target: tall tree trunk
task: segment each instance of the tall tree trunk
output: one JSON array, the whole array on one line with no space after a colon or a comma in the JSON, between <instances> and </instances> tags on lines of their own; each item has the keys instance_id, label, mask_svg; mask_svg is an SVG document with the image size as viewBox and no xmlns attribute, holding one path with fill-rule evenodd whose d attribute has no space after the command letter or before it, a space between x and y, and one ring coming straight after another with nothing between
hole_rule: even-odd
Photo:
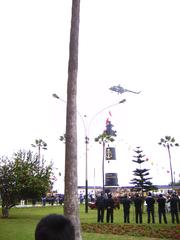
<instances>
[{"instance_id":1,"label":"tall tree trunk","mask_svg":"<svg viewBox=\"0 0 180 240\"><path fill-rule=\"evenodd\" d=\"M167 143L167 147L169 159L170 168L171 178L171 186L173 190L174 185L173 176L172 165L171 156L169 143L168 145Z\"/></svg>"},{"instance_id":2,"label":"tall tree trunk","mask_svg":"<svg viewBox=\"0 0 180 240\"><path fill-rule=\"evenodd\" d=\"M102 166L102 182L103 190L103 194L105 194L104 181L104 166L105 152L105 142L103 139L103 153Z\"/></svg>"},{"instance_id":3,"label":"tall tree trunk","mask_svg":"<svg viewBox=\"0 0 180 240\"><path fill-rule=\"evenodd\" d=\"M8 218L9 216L9 209L5 207L2 207L2 217L4 218Z\"/></svg>"},{"instance_id":4,"label":"tall tree trunk","mask_svg":"<svg viewBox=\"0 0 180 240\"><path fill-rule=\"evenodd\" d=\"M2 217L4 218L8 218L9 216L9 209L8 204L5 204L3 198L2 201Z\"/></svg>"},{"instance_id":5,"label":"tall tree trunk","mask_svg":"<svg viewBox=\"0 0 180 240\"><path fill-rule=\"evenodd\" d=\"M66 140L65 163L65 198L64 213L67 217L71 219L75 227L75 232L76 240L81 239L81 231L79 213L78 193L77 182L77 122L76 124L77 118L77 108L76 104L77 86L78 59L78 50L79 28L80 2L80 0L72 0L72 6L71 27L70 36L69 55L68 72L67 95L66 123Z\"/></svg>"}]
</instances>

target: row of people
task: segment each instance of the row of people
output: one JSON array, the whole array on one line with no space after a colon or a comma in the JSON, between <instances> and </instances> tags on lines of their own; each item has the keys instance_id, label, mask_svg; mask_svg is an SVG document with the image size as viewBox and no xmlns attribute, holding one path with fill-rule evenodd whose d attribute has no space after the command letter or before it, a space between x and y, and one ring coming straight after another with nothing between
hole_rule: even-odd
<instances>
[{"instance_id":1,"label":"row of people","mask_svg":"<svg viewBox=\"0 0 180 240\"><path fill-rule=\"evenodd\" d=\"M158 197L157 200L151 195L150 191L148 195L145 199L141 197L137 193L134 198L129 198L126 194L120 201L120 202L123 206L124 223L130 223L130 207L133 202L135 209L135 219L136 223L142 223L143 218L142 217L143 208L144 202L144 200L146 205L147 211L147 222L150 223L155 223L155 210L154 206L156 201L158 205L158 216L159 222L161 225L163 219L165 224L167 224L166 209L166 202L170 202L171 219L173 224L176 223L174 222L179 223L179 216L178 212L179 202L180 200L176 194L172 194L172 196L167 200L161 193ZM109 223L109 222L113 223L114 211L115 202L114 201L111 194L108 194L108 197L104 197L104 193L101 193L101 195L97 197L96 201L97 213L97 222L103 222L104 220L104 214L106 209L106 222Z\"/></svg>"},{"instance_id":2,"label":"row of people","mask_svg":"<svg viewBox=\"0 0 180 240\"><path fill-rule=\"evenodd\" d=\"M75 240L75 231L74 227L72 223L69 219L62 215L54 214L50 214L50 215L43 217L39 222L36 227L35 232L35 240L58 240ZM142 223L142 211L143 199L138 194L131 200L126 194L121 203L123 204L124 214L124 221L129 223L129 219L130 207L133 201L134 202L136 219L136 223ZM103 222L104 216L104 209L107 209L106 221L109 222L109 221L113 222L113 217L114 201L111 194L108 194L108 198L104 198L103 194L97 198L96 203L98 211L98 222ZM173 193L169 200L171 209L172 222L173 224L176 217L176 223L179 223L178 210L179 198ZM161 222L162 215L166 224L167 222L165 206L166 200L161 193L157 199L158 206L159 224ZM150 192L145 199L147 206L148 219L148 223L150 223L151 214L152 216L152 222L155 223L154 212L154 207L155 201Z\"/></svg>"}]
</instances>

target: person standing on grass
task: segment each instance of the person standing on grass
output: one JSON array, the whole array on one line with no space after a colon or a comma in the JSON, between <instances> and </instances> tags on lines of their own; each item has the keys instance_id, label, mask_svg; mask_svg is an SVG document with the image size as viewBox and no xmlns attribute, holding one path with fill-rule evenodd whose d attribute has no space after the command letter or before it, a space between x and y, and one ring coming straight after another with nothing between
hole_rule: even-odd
<instances>
[{"instance_id":1,"label":"person standing on grass","mask_svg":"<svg viewBox=\"0 0 180 240\"><path fill-rule=\"evenodd\" d=\"M179 225L179 220L178 209L179 199L174 192L171 197L168 201L169 203L170 201L170 208L171 214L172 224L174 224L175 222L175 218L176 220L177 225L178 223Z\"/></svg>"},{"instance_id":2,"label":"person standing on grass","mask_svg":"<svg viewBox=\"0 0 180 240\"><path fill-rule=\"evenodd\" d=\"M152 215L152 221L153 225L155 223L154 208L155 200L152 196L151 192L149 192L148 195L145 200L147 205L148 222L149 223L150 223L151 217Z\"/></svg>"},{"instance_id":3,"label":"person standing on grass","mask_svg":"<svg viewBox=\"0 0 180 240\"><path fill-rule=\"evenodd\" d=\"M124 216L124 223L130 223L130 209L131 201L128 197L126 193L122 201Z\"/></svg>"},{"instance_id":4,"label":"person standing on grass","mask_svg":"<svg viewBox=\"0 0 180 240\"><path fill-rule=\"evenodd\" d=\"M161 224L161 221L163 215L164 223L168 224L167 223L166 212L166 198L162 196L164 195L160 194L159 195L159 196L157 200L158 206L158 210L159 224Z\"/></svg>"},{"instance_id":5,"label":"person standing on grass","mask_svg":"<svg viewBox=\"0 0 180 240\"><path fill-rule=\"evenodd\" d=\"M106 201L106 208L107 212L105 213L107 213L106 217L106 221L108 224L110 220L112 224L113 223L113 219L114 207L114 199L113 201L112 196L110 192L108 195L108 199Z\"/></svg>"},{"instance_id":6,"label":"person standing on grass","mask_svg":"<svg viewBox=\"0 0 180 240\"><path fill-rule=\"evenodd\" d=\"M100 196L97 197L95 204L97 208L97 222L102 222L103 224L104 218L105 202L105 198L103 192L101 192Z\"/></svg>"},{"instance_id":7,"label":"person standing on grass","mask_svg":"<svg viewBox=\"0 0 180 240\"><path fill-rule=\"evenodd\" d=\"M135 208L135 215L136 223L139 224L137 223L142 223L142 210L143 198L139 196L138 192L135 196L135 198L133 200Z\"/></svg>"},{"instance_id":8,"label":"person standing on grass","mask_svg":"<svg viewBox=\"0 0 180 240\"><path fill-rule=\"evenodd\" d=\"M56 214L51 214L42 218L37 225L35 231L35 240L75 240L75 230L73 225L69 219L62 215Z\"/></svg>"}]
</instances>

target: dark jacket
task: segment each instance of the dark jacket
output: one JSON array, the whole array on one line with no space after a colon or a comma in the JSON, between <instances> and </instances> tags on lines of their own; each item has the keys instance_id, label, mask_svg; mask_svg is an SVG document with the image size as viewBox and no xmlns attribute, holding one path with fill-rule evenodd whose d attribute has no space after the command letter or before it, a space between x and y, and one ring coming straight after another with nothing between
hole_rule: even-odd
<instances>
[{"instance_id":1,"label":"dark jacket","mask_svg":"<svg viewBox=\"0 0 180 240\"><path fill-rule=\"evenodd\" d=\"M174 212L178 211L178 207L179 199L177 196L173 195L167 202L170 202L170 205L171 211L176 211Z\"/></svg>"},{"instance_id":2,"label":"dark jacket","mask_svg":"<svg viewBox=\"0 0 180 240\"><path fill-rule=\"evenodd\" d=\"M153 210L154 209L155 199L151 196L149 196L147 197L146 198L147 210Z\"/></svg>"},{"instance_id":3,"label":"dark jacket","mask_svg":"<svg viewBox=\"0 0 180 240\"><path fill-rule=\"evenodd\" d=\"M157 200L158 205L158 209L161 210L165 210L166 200L163 196L159 196Z\"/></svg>"},{"instance_id":4,"label":"dark jacket","mask_svg":"<svg viewBox=\"0 0 180 240\"><path fill-rule=\"evenodd\" d=\"M141 210L143 201L142 197L138 196L137 196L133 199L135 208Z\"/></svg>"},{"instance_id":5,"label":"dark jacket","mask_svg":"<svg viewBox=\"0 0 180 240\"><path fill-rule=\"evenodd\" d=\"M96 202L96 207L99 208L105 208L105 200L104 196L100 195L102 196L98 196Z\"/></svg>"},{"instance_id":6,"label":"dark jacket","mask_svg":"<svg viewBox=\"0 0 180 240\"><path fill-rule=\"evenodd\" d=\"M113 209L114 207L114 199L113 201L112 197L108 197L108 199L106 199L106 208L109 209Z\"/></svg>"},{"instance_id":7,"label":"dark jacket","mask_svg":"<svg viewBox=\"0 0 180 240\"><path fill-rule=\"evenodd\" d=\"M131 200L129 198L125 197L122 201L123 206L124 210L129 210L130 208Z\"/></svg>"}]
</instances>

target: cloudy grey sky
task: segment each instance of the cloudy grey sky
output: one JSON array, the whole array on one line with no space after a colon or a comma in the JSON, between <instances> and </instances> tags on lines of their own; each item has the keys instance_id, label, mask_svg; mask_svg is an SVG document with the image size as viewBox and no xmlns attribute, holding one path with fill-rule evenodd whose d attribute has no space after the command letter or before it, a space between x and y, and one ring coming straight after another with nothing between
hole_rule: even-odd
<instances>
[{"instance_id":1,"label":"cloudy grey sky","mask_svg":"<svg viewBox=\"0 0 180 240\"><path fill-rule=\"evenodd\" d=\"M136 166L132 163L133 149L137 146L141 146L148 159L147 165L151 170L154 183L166 183L170 181L168 156L166 150L157 145L160 138L166 135L174 136L176 140L180 143L180 132L179 128L180 118L178 113L180 98L178 85L180 77L180 34L179 30L180 18L180 1L154 0L121 1L117 0L81 0L81 7L79 54L78 93L77 101L78 110L82 116L87 115L84 119L84 124L89 131L90 141L88 155L88 176L90 185L102 183L101 176L102 147L94 142L94 138L104 130L106 118L110 109L112 115L111 119L118 134L116 143L117 159L113 166L106 165L106 172L110 170L119 172L119 185L127 185L132 177L132 171ZM66 99L67 69L71 6L71 0L51 1L43 1L39 0L25 1L21 0L13 1L0 1L0 105L1 114L0 133L0 153L10 155L19 148L29 149L36 138L41 138L48 143L48 150L45 154L49 161L52 160L62 175L58 179L57 186L62 185L64 168L64 145L58 141L58 136L64 133L65 125L65 103L52 98L52 93L56 92L62 99ZM82 118L78 117L78 156L79 184L83 185L85 181L85 160L84 131ZM109 87L117 84L134 91L142 91L139 95L128 93L119 95L110 91ZM172 154L173 167L176 173L176 179L179 179L180 170L179 166L180 149L173 149ZM89 126L94 115L104 108L119 101L126 97L126 103L108 109L97 115Z\"/></svg>"}]
</instances>

